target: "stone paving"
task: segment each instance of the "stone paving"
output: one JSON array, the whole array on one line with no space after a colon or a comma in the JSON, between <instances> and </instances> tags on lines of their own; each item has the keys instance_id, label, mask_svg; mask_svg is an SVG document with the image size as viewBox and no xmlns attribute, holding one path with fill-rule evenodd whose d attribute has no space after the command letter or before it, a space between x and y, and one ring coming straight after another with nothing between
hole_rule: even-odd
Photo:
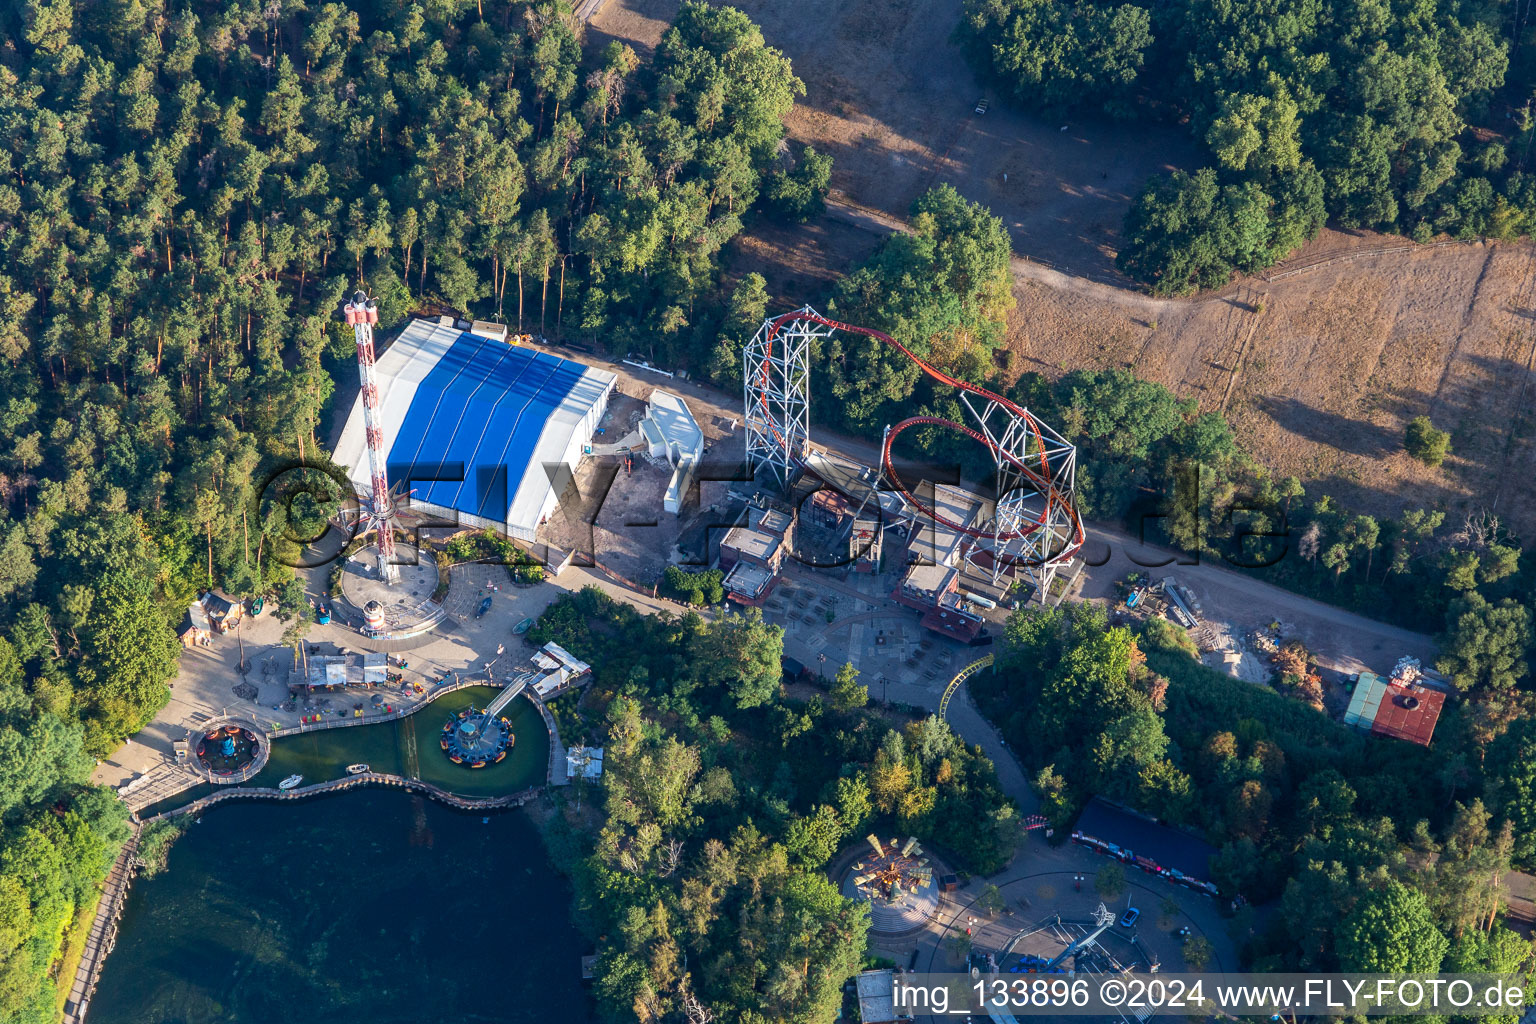
<instances>
[{"instance_id":1,"label":"stone paving","mask_svg":"<svg viewBox=\"0 0 1536 1024\"><path fill-rule=\"evenodd\" d=\"M387 632L396 635L417 631L441 618L442 606L431 600L439 583L439 573L436 560L429 551L419 555L413 546L402 544L397 549L396 565L401 579L390 585L379 578L374 548L364 548L347 559L340 583L341 593L359 620L348 624L361 625L360 618L368 603L376 601L383 607Z\"/></svg>"},{"instance_id":2,"label":"stone paving","mask_svg":"<svg viewBox=\"0 0 1536 1024\"><path fill-rule=\"evenodd\" d=\"M844 663L851 663L860 673L860 682L868 687L873 699L936 707L939 695L958 669L986 652L921 628L918 614L888 597L897 580L894 574L864 574L841 569L818 569L797 565L787 567L780 584L763 608L766 620L785 627L785 652L815 673L831 678Z\"/></svg>"},{"instance_id":3,"label":"stone paving","mask_svg":"<svg viewBox=\"0 0 1536 1024\"><path fill-rule=\"evenodd\" d=\"M1059 915L1063 922L1086 922L1101 901L1118 916L1131 904L1142 911L1134 929L1123 929L1117 924L1107 948L1123 961L1131 957L1128 939L1133 936L1159 962L1161 971L1185 970L1178 930L1183 927L1212 943L1213 955L1208 970L1236 970L1238 962L1227 919L1215 899L1190 892L1157 877L1128 869L1123 893L1106 900L1094 891L1093 876L1109 861L1073 844L1052 845L1037 831L1026 836L1012 865L994 877L972 879L961 890L948 895L931 927L921 933L895 940L874 939L884 954L905 966L916 953L918 971L946 970L958 963L944 941L971 926L976 949L999 949L1012 935ZM987 884L997 884L1007 906L1003 914L991 915L974 904ZM1074 880L1082 874L1081 890Z\"/></svg>"},{"instance_id":4,"label":"stone paving","mask_svg":"<svg viewBox=\"0 0 1536 1024\"><path fill-rule=\"evenodd\" d=\"M279 644L286 625L269 610L258 616L247 616L237 631L214 637L211 646L190 648L181 655L178 676L171 682L171 699L153 721L97 766L93 781L116 787L158 766L173 764L173 742L187 739L206 722L230 713L247 716L264 725L271 716L260 709L287 699L287 674L293 651ZM257 689L255 701L241 700L232 689L243 681ZM246 672L241 673L242 647Z\"/></svg>"},{"instance_id":5,"label":"stone paving","mask_svg":"<svg viewBox=\"0 0 1536 1024\"><path fill-rule=\"evenodd\" d=\"M853 664L873 698L936 712L945 687L959 670L993 648L973 647L921 629L917 613L888 598L897 580L895 574L862 574L840 569L817 569L791 564L764 608L765 619L785 627L785 652L828 679L845 663ZM1038 830L1025 835L1012 865L989 879L973 878L956 893L945 894L929 926L897 937L871 935L874 950L905 967L916 955L918 971L946 970L959 964L945 946L945 940L972 922L977 948L998 948L1020 929L1058 912L1065 921L1088 920L1098 901L1090 879L1108 860L1074 844L1051 845ZM1211 942L1215 953L1210 970L1237 967L1236 949L1217 901L1132 869L1127 872L1127 894L1143 912L1135 937L1169 970L1182 969L1181 941L1173 933L1185 925ZM949 704L948 722L966 742L980 746L996 767L1000 785L1025 815L1038 813L1039 804L1026 776L998 731L976 710L963 686ZM971 906L987 883L999 884L1010 910L994 919ZM1001 612L988 613L990 631L1001 632ZM1165 898L1181 908L1171 916L1162 911ZM1081 893L1072 888L1076 873L1087 877ZM1115 906L1124 910L1125 894Z\"/></svg>"}]
</instances>

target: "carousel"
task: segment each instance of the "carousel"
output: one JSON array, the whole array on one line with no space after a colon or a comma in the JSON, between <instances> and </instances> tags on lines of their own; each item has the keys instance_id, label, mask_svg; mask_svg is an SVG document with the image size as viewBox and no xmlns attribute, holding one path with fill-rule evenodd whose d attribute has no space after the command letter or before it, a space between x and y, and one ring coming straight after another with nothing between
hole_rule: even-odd
<instances>
[{"instance_id":1,"label":"carousel","mask_svg":"<svg viewBox=\"0 0 1536 1024\"><path fill-rule=\"evenodd\" d=\"M514 745L515 739L509 718L505 716L497 717L471 706L462 711L443 726L440 742L441 748L452 762L471 768L482 768L502 761Z\"/></svg>"},{"instance_id":2,"label":"carousel","mask_svg":"<svg viewBox=\"0 0 1536 1024\"><path fill-rule=\"evenodd\" d=\"M253 765L260 750L257 736L254 731L232 724L215 728L207 732L198 740L195 750L197 761L204 773L215 778L232 776Z\"/></svg>"}]
</instances>

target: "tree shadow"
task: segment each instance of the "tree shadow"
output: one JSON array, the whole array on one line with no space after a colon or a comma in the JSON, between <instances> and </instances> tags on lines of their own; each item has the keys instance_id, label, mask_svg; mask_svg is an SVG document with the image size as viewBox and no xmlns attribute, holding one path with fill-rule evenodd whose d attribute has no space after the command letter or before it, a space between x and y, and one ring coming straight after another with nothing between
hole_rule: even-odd
<instances>
[{"instance_id":1,"label":"tree shadow","mask_svg":"<svg viewBox=\"0 0 1536 1024\"><path fill-rule=\"evenodd\" d=\"M1371 458L1383 458L1402 449L1403 439L1400 433L1368 422L1309 406L1295 398L1280 396L1264 396L1258 400L1257 406L1276 423L1293 434L1339 450Z\"/></svg>"}]
</instances>

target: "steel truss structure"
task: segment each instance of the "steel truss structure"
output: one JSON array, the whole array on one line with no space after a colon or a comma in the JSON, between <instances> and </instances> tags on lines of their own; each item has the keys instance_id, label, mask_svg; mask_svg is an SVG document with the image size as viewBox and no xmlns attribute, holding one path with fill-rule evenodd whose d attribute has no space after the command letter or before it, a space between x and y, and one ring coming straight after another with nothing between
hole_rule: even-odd
<instances>
[{"instance_id":1,"label":"steel truss structure","mask_svg":"<svg viewBox=\"0 0 1536 1024\"><path fill-rule=\"evenodd\" d=\"M873 338L896 349L935 380L957 390L974 426L932 416L913 416L885 429L876 487L895 491L907 506L926 519L960 533L972 540L964 558L997 583L1002 576L1022 573L1045 603L1056 574L1072 564L1085 541L1085 530L1075 504L1076 448L1022 405L933 367L898 341L881 332L827 319L808 306L766 320L744 350L744 417L748 466L753 473L766 466L786 488L802 467L809 435L809 355L811 342L840 330ZM894 439L913 426L935 426L965 434L987 447L994 461L997 498L991 515L981 526L953 521L915 495L900 478L891 458Z\"/></svg>"},{"instance_id":2,"label":"steel truss structure","mask_svg":"<svg viewBox=\"0 0 1536 1024\"><path fill-rule=\"evenodd\" d=\"M967 560L990 575L995 585L1007 571L1018 569L1044 599L1057 572L1071 565L1081 544L1075 540L1082 528L1074 504L1076 449L1048 424L1008 407L991 394L966 391L960 397L994 456L996 504L989 526L990 544L977 544L967 554ZM1066 495L1067 501L1054 500L1052 491Z\"/></svg>"},{"instance_id":3,"label":"steel truss structure","mask_svg":"<svg viewBox=\"0 0 1536 1024\"><path fill-rule=\"evenodd\" d=\"M359 532L376 531L377 569L379 578L387 583L399 582L400 571L396 563L393 531L396 509L387 478L385 445L376 376L372 327L378 320L377 302L360 290L342 308L342 319L354 328L364 415L366 443L371 475L371 494L363 500L355 514Z\"/></svg>"},{"instance_id":4,"label":"steel truss structure","mask_svg":"<svg viewBox=\"0 0 1536 1024\"><path fill-rule=\"evenodd\" d=\"M748 470L754 475L763 468L771 472L782 487L789 487L799 472L806 449L809 432L809 358L812 341L829 336L833 330L808 304L790 315L805 314L782 324L783 318L768 318L744 348L744 421Z\"/></svg>"}]
</instances>

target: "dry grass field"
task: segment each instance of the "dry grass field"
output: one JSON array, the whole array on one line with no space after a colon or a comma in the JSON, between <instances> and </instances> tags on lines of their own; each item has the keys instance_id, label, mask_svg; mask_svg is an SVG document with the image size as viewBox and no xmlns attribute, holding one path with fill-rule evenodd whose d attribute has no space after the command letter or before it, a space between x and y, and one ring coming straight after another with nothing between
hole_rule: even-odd
<instances>
[{"instance_id":1,"label":"dry grass field","mask_svg":"<svg viewBox=\"0 0 1536 1024\"><path fill-rule=\"evenodd\" d=\"M984 118L971 113L981 88L948 36L959 18L959 0L733 0L793 62L808 91L789 122L793 139L834 154L834 195L898 218L924 189L947 181L1003 218L1019 257L1009 344L1020 356L1014 365L1055 377L1071 369L1127 367L1229 416L1248 451L1278 474L1292 474L1354 509L1390 516L1407 507L1442 507L1453 524L1465 513L1491 508L1523 537L1536 538L1531 482L1536 476L1530 378L1536 351L1536 252L1524 244L1412 245L1397 237L1329 230L1271 273L1189 300L1159 300L1133 290L1111 265L1121 221L1132 194L1152 172L1199 163L1199 152L1179 128L1146 124L1048 123L993 102ZM732 272L762 271L776 304L797 305L823 295L827 284L873 248L876 238L843 215L795 229L763 225L734 243ZM643 50L653 48L677 7L677 0L610 0L591 25L594 41L620 38ZM1402 452L1403 427L1421 413L1453 434L1454 455L1439 469L1427 469Z\"/></svg>"},{"instance_id":2,"label":"dry grass field","mask_svg":"<svg viewBox=\"0 0 1536 1024\"><path fill-rule=\"evenodd\" d=\"M1020 273L1010 343L1026 367L1053 377L1069 369L1127 367L1229 417L1246 448L1277 473L1293 475L1355 509L1393 515L1406 507L1442 507L1454 523L1466 512L1492 509L1527 538L1536 515L1528 506L1536 459L1527 407L1536 391L1529 386L1536 349L1536 256L1528 245L1483 244L1413 247L1383 236L1356 238L1329 232L1267 279L1244 280L1215 295L1186 301L1163 301L1036 273ZM1424 414L1453 435L1454 455L1439 469L1425 468L1402 452L1402 437L1408 419Z\"/></svg>"}]
</instances>

